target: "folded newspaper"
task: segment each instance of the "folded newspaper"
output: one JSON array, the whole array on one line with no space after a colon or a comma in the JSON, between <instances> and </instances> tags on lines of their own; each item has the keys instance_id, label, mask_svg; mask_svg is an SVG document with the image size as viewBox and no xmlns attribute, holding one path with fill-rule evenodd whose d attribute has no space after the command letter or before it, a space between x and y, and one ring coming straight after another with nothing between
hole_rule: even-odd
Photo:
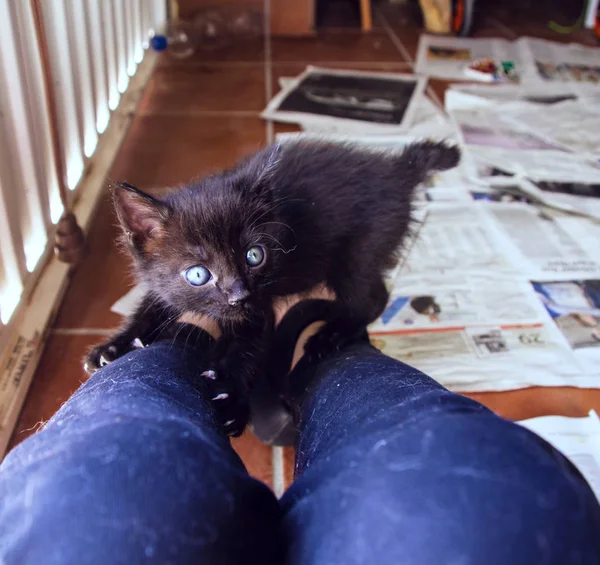
<instances>
[{"instance_id":1,"label":"folded newspaper","mask_svg":"<svg viewBox=\"0 0 600 565\"><path fill-rule=\"evenodd\" d=\"M585 478L600 501L600 420L596 412L592 411L584 418L571 418L560 416L546 416L520 421L519 424L534 432L560 451L575 465Z\"/></svg>"},{"instance_id":2,"label":"folded newspaper","mask_svg":"<svg viewBox=\"0 0 600 565\"><path fill-rule=\"evenodd\" d=\"M474 39L421 34L417 54L415 69L416 73L445 79L480 80L491 80L483 75L470 72L473 62L481 60L490 60L500 67L505 63L510 63L512 70L511 75L497 76L496 80L508 83L519 82L523 69L521 50L517 44L508 40L498 38Z\"/></svg>"},{"instance_id":3,"label":"folded newspaper","mask_svg":"<svg viewBox=\"0 0 600 565\"><path fill-rule=\"evenodd\" d=\"M415 69L418 74L447 79L466 80L490 80L485 73L473 73L472 68L475 61L488 60L494 62L500 72L496 73L495 80L505 84L542 85L552 88L560 86L575 94L583 94L597 91L600 84L600 48L588 47L577 44L564 44L536 38L523 37L514 41L497 38L484 38L478 39L423 35L420 38ZM501 72L508 66L512 71L508 74Z\"/></svg>"}]
</instances>

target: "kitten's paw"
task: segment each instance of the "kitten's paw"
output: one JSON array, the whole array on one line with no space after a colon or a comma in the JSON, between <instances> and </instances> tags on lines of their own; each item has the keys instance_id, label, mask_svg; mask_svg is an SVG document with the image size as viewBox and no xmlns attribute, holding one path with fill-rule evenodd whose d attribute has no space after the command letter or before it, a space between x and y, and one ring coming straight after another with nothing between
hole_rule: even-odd
<instances>
[{"instance_id":1,"label":"kitten's paw","mask_svg":"<svg viewBox=\"0 0 600 565\"><path fill-rule=\"evenodd\" d=\"M84 370L91 375L99 369L107 365L132 350L143 346L140 340L136 339L130 344L125 346L115 341L110 341L95 347L88 354L84 362Z\"/></svg>"},{"instance_id":2,"label":"kitten's paw","mask_svg":"<svg viewBox=\"0 0 600 565\"><path fill-rule=\"evenodd\" d=\"M201 376L208 388L212 404L216 412L217 417L222 425L224 430L229 436L236 437L240 436L243 432L249 420L250 413L249 402L249 396L240 384L236 382L236 379L228 375L226 371L221 368L219 369L210 369L203 372Z\"/></svg>"}]
</instances>

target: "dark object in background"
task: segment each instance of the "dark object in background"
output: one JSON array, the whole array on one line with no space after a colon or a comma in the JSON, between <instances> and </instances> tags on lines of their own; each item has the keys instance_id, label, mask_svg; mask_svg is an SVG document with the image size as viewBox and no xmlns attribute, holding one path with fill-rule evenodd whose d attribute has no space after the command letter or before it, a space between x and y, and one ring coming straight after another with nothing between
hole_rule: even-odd
<instances>
[{"instance_id":1,"label":"dark object in background","mask_svg":"<svg viewBox=\"0 0 600 565\"><path fill-rule=\"evenodd\" d=\"M417 83L409 81L389 80L365 76L349 76L319 73L312 73L301 81L299 85L286 96L278 107L279 111L297 112L387 124L401 124L407 111Z\"/></svg>"},{"instance_id":2,"label":"dark object in background","mask_svg":"<svg viewBox=\"0 0 600 565\"><path fill-rule=\"evenodd\" d=\"M600 184L569 182L548 182L543 181L534 183L539 189L549 192L568 194L579 196L594 197L600 198Z\"/></svg>"},{"instance_id":3,"label":"dark object in background","mask_svg":"<svg viewBox=\"0 0 600 565\"><path fill-rule=\"evenodd\" d=\"M360 29L361 25L360 9L359 0L316 0L316 24L317 28L355 28Z\"/></svg>"},{"instance_id":4,"label":"dark object in background","mask_svg":"<svg viewBox=\"0 0 600 565\"><path fill-rule=\"evenodd\" d=\"M471 35L472 29L474 24L475 0L452 0L452 15L451 30L459 36L464 37Z\"/></svg>"}]
</instances>

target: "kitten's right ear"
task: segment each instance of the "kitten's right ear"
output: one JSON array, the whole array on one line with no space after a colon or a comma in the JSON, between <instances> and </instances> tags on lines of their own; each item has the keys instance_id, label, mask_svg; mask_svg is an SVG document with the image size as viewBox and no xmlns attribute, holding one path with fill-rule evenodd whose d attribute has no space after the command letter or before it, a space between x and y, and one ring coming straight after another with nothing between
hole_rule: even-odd
<instances>
[{"instance_id":1,"label":"kitten's right ear","mask_svg":"<svg viewBox=\"0 0 600 565\"><path fill-rule=\"evenodd\" d=\"M118 183L113 186L113 200L119 221L129 240L134 244L143 246L149 239L157 239L163 232L165 223L169 215L169 210L166 204L139 190L127 183Z\"/></svg>"}]
</instances>

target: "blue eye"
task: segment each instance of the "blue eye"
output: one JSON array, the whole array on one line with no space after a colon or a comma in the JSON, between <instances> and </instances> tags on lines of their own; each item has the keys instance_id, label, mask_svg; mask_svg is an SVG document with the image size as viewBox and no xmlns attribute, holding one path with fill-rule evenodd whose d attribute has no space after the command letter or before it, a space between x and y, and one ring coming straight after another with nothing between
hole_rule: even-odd
<instances>
[{"instance_id":1,"label":"blue eye","mask_svg":"<svg viewBox=\"0 0 600 565\"><path fill-rule=\"evenodd\" d=\"M249 248L246 254L246 261L249 266L256 267L260 265L264 262L265 256L265 249L261 246L255 246L250 248Z\"/></svg>"},{"instance_id":2,"label":"blue eye","mask_svg":"<svg viewBox=\"0 0 600 565\"><path fill-rule=\"evenodd\" d=\"M187 269L184 273L184 276L188 283L192 285L197 287L205 285L211 279L211 275L210 271L206 268L200 265Z\"/></svg>"}]
</instances>

